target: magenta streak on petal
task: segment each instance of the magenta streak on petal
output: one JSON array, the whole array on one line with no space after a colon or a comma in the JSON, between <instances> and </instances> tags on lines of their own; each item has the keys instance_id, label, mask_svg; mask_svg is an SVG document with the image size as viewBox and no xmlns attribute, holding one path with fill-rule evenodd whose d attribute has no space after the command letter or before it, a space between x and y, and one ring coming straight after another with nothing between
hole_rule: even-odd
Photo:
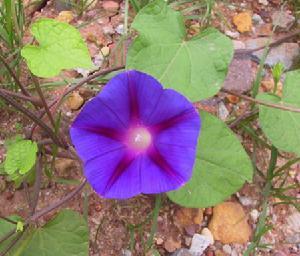
<instances>
[{"instance_id":1,"label":"magenta streak on petal","mask_svg":"<svg viewBox=\"0 0 300 256\"><path fill-rule=\"evenodd\" d=\"M124 137L123 134L124 133L111 128L99 127L88 127L74 126L74 128L80 129L94 133L117 141L122 141Z\"/></svg>"},{"instance_id":2,"label":"magenta streak on petal","mask_svg":"<svg viewBox=\"0 0 300 256\"><path fill-rule=\"evenodd\" d=\"M129 96L130 112L131 122L137 122L139 119L139 107L137 99L136 90L136 86L135 82L131 77L131 76L129 72L127 73L128 79L128 84Z\"/></svg>"},{"instance_id":3,"label":"magenta streak on petal","mask_svg":"<svg viewBox=\"0 0 300 256\"><path fill-rule=\"evenodd\" d=\"M163 170L170 176L170 178L177 180L178 183L181 184L185 183L185 179L181 176L182 175L175 170L174 170L160 153L156 148L154 145L149 149L148 154L149 156L152 161Z\"/></svg>"},{"instance_id":4,"label":"magenta streak on petal","mask_svg":"<svg viewBox=\"0 0 300 256\"><path fill-rule=\"evenodd\" d=\"M127 168L132 162L135 158L134 156L127 154L125 154L123 158L120 161L112 173L112 175L109 179L104 190L104 196L109 191L114 184L119 178ZM138 173L137 175L139 175Z\"/></svg>"},{"instance_id":5,"label":"magenta streak on petal","mask_svg":"<svg viewBox=\"0 0 300 256\"><path fill-rule=\"evenodd\" d=\"M195 114L195 109L193 108L186 110L177 115L173 117L163 121L150 127L150 130L155 133L159 133L161 131L169 128L173 126L190 118L194 118Z\"/></svg>"}]
</instances>

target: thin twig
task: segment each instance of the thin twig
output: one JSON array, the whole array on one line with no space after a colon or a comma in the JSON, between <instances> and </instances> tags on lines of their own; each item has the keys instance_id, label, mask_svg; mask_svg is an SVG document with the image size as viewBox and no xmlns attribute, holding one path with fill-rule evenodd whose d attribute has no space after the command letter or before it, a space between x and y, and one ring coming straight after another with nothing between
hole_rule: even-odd
<instances>
[{"instance_id":1,"label":"thin twig","mask_svg":"<svg viewBox=\"0 0 300 256\"><path fill-rule=\"evenodd\" d=\"M6 63L6 61L3 56L0 55L0 60L8 71L14 80L17 85L21 90L24 95L29 96L30 96L29 92L26 89L22 84L15 74L13 70L10 67L8 63Z\"/></svg>"},{"instance_id":2,"label":"thin twig","mask_svg":"<svg viewBox=\"0 0 300 256\"><path fill-rule=\"evenodd\" d=\"M60 141L55 134L40 118L36 117L36 115L28 109L25 108L8 95L7 94L0 91L0 97L8 103L10 104L25 115L26 116L33 121L43 129L45 130L45 131L48 135L53 141L56 144L60 146L64 147L61 143Z\"/></svg>"},{"instance_id":3,"label":"thin twig","mask_svg":"<svg viewBox=\"0 0 300 256\"><path fill-rule=\"evenodd\" d=\"M293 38L299 35L300 31L300 29L298 29L286 35L274 40L270 43L269 42L269 47L271 47L271 48L276 46ZM239 49L235 51L235 54L250 54L256 51L257 51L261 50L268 46L268 43L262 46L251 49Z\"/></svg>"},{"instance_id":4,"label":"thin twig","mask_svg":"<svg viewBox=\"0 0 300 256\"><path fill-rule=\"evenodd\" d=\"M230 129L231 128L232 129L239 125L241 122L258 113L258 109L254 109L256 110L250 111L248 113L248 111L236 118L233 122L228 125Z\"/></svg>"},{"instance_id":5,"label":"thin twig","mask_svg":"<svg viewBox=\"0 0 300 256\"><path fill-rule=\"evenodd\" d=\"M64 158L76 160L77 159L71 152L67 151L64 152L64 151L60 152L57 152L56 156L60 158ZM52 149L51 149L48 147L44 147L45 153L48 155L53 155L53 153Z\"/></svg>"},{"instance_id":6,"label":"thin twig","mask_svg":"<svg viewBox=\"0 0 300 256\"><path fill-rule=\"evenodd\" d=\"M222 88L221 91L225 93L233 95L243 99L257 104L262 105L273 108L280 109L285 111L289 111L293 112L300 113L300 108L294 108L296 107L280 104L271 103L250 97L239 93Z\"/></svg>"}]
</instances>

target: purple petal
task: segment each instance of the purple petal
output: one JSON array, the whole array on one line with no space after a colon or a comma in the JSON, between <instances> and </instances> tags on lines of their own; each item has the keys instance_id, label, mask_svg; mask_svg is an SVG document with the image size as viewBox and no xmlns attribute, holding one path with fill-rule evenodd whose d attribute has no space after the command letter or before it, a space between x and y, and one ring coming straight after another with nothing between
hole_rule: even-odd
<instances>
[{"instance_id":1,"label":"purple petal","mask_svg":"<svg viewBox=\"0 0 300 256\"><path fill-rule=\"evenodd\" d=\"M141 171L140 175L141 179L141 185L142 193L148 194L159 193L168 191L173 190L181 186L186 182L179 177L173 175L176 173L171 170L165 171L158 163L153 161L153 158L147 155L144 155L141 162Z\"/></svg>"},{"instance_id":2,"label":"purple petal","mask_svg":"<svg viewBox=\"0 0 300 256\"><path fill-rule=\"evenodd\" d=\"M70 133L72 141L78 154L83 162L84 163L88 161L97 157L100 157L116 150L125 149L124 145L118 141L115 140L108 137L102 136L96 133L89 131L83 129L71 128Z\"/></svg>"},{"instance_id":3,"label":"purple petal","mask_svg":"<svg viewBox=\"0 0 300 256\"><path fill-rule=\"evenodd\" d=\"M125 199L141 193L140 183L139 166L139 158L135 158L127 154L123 149L114 151L109 154L98 157L87 162L85 166L85 175L93 188L97 193L104 197L108 198L112 198Z\"/></svg>"}]
</instances>

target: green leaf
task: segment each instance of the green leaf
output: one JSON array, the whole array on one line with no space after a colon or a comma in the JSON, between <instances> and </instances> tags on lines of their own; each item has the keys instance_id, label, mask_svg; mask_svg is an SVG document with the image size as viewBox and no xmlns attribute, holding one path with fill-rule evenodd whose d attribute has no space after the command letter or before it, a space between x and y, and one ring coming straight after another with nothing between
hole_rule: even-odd
<instances>
[{"instance_id":1,"label":"green leaf","mask_svg":"<svg viewBox=\"0 0 300 256\"><path fill-rule=\"evenodd\" d=\"M54 219L47 223L44 227L33 230L28 241L26 246L23 250L19 255L22 256L31 256L36 255L51 256L55 255L64 256L88 256L88 250L89 240L87 223L78 213L71 210L62 210Z\"/></svg>"},{"instance_id":2,"label":"green leaf","mask_svg":"<svg viewBox=\"0 0 300 256\"><path fill-rule=\"evenodd\" d=\"M31 32L39 43L39 46L31 45L27 45L22 49L21 54L26 60L29 68L34 75L47 78L56 76L64 69L70 69L79 67L88 69L93 67L87 47L78 30L69 24L52 19L47 19L43 18L34 23L31 28Z\"/></svg>"},{"instance_id":3,"label":"green leaf","mask_svg":"<svg viewBox=\"0 0 300 256\"><path fill-rule=\"evenodd\" d=\"M165 87L174 89L182 93L194 101L210 97L216 94L219 90L224 80L233 55L233 48L231 40L215 29L208 29L204 31L190 40L187 40L187 35L182 15L178 12L173 10L163 0L157 0L150 3L139 12L132 23L132 28L137 30L139 34L130 48L127 57L127 69L136 69L149 74L157 78Z\"/></svg>"},{"instance_id":4,"label":"green leaf","mask_svg":"<svg viewBox=\"0 0 300 256\"><path fill-rule=\"evenodd\" d=\"M192 178L187 184L178 190L174 191L168 193L169 198L177 204L187 207L206 207L214 205L223 201L242 187L244 181L251 181L253 169L251 162L240 142L232 131L219 119L205 112L201 111L202 126L199 138L197 154Z\"/></svg>"},{"instance_id":5,"label":"green leaf","mask_svg":"<svg viewBox=\"0 0 300 256\"><path fill-rule=\"evenodd\" d=\"M24 230L24 223L22 221L18 221L16 227L16 232L23 232Z\"/></svg>"},{"instance_id":6,"label":"green leaf","mask_svg":"<svg viewBox=\"0 0 300 256\"><path fill-rule=\"evenodd\" d=\"M5 160L4 165L5 172L9 175L17 174L21 174L23 175L30 171L30 169L34 166L36 159L36 155L38 148L36 143L29 140L18 140L13 144L9 144L7 152L7 155Z\"/></svg>"},{"instance_id":7,"label":"green leaf","mask_svg":"<svg viewBox=\"0 0 300 256\"><path fill-rule=\"evenodd\" d=\"M5 221L7 220L0 219L0 238L1 238L7 234L9 232L14 229L16 229L16 225L12 223ZM1 243L0 244L0 252L4 252L2 251L5 250L10 243L11 242L14 240L17 233L14 234L14 235L5 241ZM9 217L9 219L13 221L22 221L21 217L17 216L18 215L14 215ZM7 254L10 255L14 255L11 253ZM15 254L14 256L16 256Z\"/></svg>"},{"instance_id":8,"label":"green leaf","mask_svg":"<svg viewBox=\"0 0 300 256\"><path fill-rule=\"evenodd\" d=\"M274 146L281 150L294 153L300 155L300 113L293 112L289 111L285 111L264 106L259 106L259 122L261 127L268 139L272 142ZM296 108L300 108L300 89L299 85L300 77L300 70L287 72L285 82L283 88L283 94L282 98L273 94L268 94L266 93L258 95L259 99L272 103L280 104L284 104L292 106Z\"/></svg>"}]
</instances>

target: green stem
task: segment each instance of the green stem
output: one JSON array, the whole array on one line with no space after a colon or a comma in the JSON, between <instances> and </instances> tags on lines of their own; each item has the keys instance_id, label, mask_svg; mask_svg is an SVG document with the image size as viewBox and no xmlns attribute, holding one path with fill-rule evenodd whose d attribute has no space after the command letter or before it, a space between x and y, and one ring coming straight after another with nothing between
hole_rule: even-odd
<instances>
[{"instance_id":1,"label":"green stem","mask_svg":"<svg viewBox=\"0 0 300 256\"><path fill-rule=\"evenodd\" d=\"M159 211L161 207L161 201L162 197L161 194L157 194L155 200L155 206L153 212L152 223L150 235L147 241L146 246L146 250L148 250L152 247L153 241L154 236L157 230L157 221L159 213Z\"/></svg>"},{"instance_id":2,"label":"green stem","mask_svg":"<svg viewBox=\"0 0 300 256\"><path fill-rule=\"evenodd\" d=\"M252 251L254 254L252 255L255 255L255 250L258 246L259 248L261 237L270 229L266 225L267 214L267 210L269 205L268 199L272 192L272 181L274 177L274 169L275 171L278 155L278 150L273 146L272 145L271 152L271 158L269 163L269 167L267 173L267 177L265 186L262 192L263 196L262 212L260 214L256 230L255 229L254 237L252 242L244 253L243 256L247 256L251 255Z\"/></svg>"},{"instance_id":3,"label":"green stem","mask_svg":"<svg viewBox=\"0 0 300 256\"><path fill-rule=\"evenodd\" d=\"M273 92L275 95L277 91L278 83L279 81L276 79L272 79L274 80L274 85Z\"/></svg>"},{"instance_id":4,"label":"green stem","mask_svg":"<svg viewBox=\"0 0 300 256\"><path fill-rule=\"evenodd\" d=\"M125 0L125 8L124 23L124 34L127 38L128 32L128 21L129 5L129 0Z\"/></svg>"},{"instance_id":5,"label":"green stem","mask_svg":"<svg viewBox=\"0 0 300 256\"><path fill-rule=\"evenodd\" d=\"M259 64L258 70L255 81L254 82L252 90L252 97L255 98L256 98L257 94L258 94L260 85L263 75L263 71L265 62L269 52L271 40L270 38L267 42L265 49L264 49L262 57Z\"/></svg>"}]
</instances>

